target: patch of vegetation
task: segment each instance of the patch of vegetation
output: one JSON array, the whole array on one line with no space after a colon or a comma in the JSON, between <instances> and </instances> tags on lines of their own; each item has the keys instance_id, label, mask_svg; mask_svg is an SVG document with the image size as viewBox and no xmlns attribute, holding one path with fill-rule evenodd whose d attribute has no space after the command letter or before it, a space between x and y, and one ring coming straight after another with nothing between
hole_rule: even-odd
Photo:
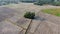
<instances>
[{"instance_id":1,"label":"patch of vegetation","mask_svg":"<svg viewBox=\"0 0 60 34\"><path fill-rule=\"evenodd\" d=\"M56 6L60 6L60 1L56 2L53 2L52 5Z\"/></svg>"},{"instance_id":2,"label":"patch of vegetation","mask_svg":"<svg viewBox=\"0 0 60 34\"><path fill-rule=\"evenodd\" d=\"M33 12L26 12L24 15L25 18L34 19L35 15L35 13Z\"/></svg>"},{"instance_id":3,"label":"patch of vegetation","mask_svg":"<svg viewBox=\"0 0 60 34\"><path fill-rule=\"evenodd\" d=\"M33 4L38 5L50 4L51 2L51 0L39 0Z\"/></svg>"},{"instance_id":4,"label":"patch of vegetation","mask_svg":"<svg viewBox=\"0 0 60 34\"><path fill-rule=\"evenodd\" d=\"M34 2L34 5L41 5L41 6L45 3L41 2Z\"/></svg>"},{"instance_id":5,"label":"patch of vegetation","mask_svg":"<svg viewBox=\"0 0 60 34\"><path fill-rule=\"evenodd\" d=\"M59 16L60 16L60 8L56 8L54 9L43 9L42 12L54 15Z\"/></svg>"},{"instance_id":6,"label":"patch of vegetation","mask_svg":"<svg viewBox=\"0 0 60 34\"><path fill-rule=\"evenodd\" d=\"M57 1L53 0L38 0L33 4L38 5L43 5L48 4L56 6L60 6L60 1L58 0Z\"/></svg>"},{"instance_id":7,"label":"patch of vegetation","mask_svg":"<svg viewBox=\"0 0 60 34\"><path fill-rule=\"evenodd\" d=\"M28 3L33 3L37 1L35 0L21 0L21 2Z\"/></svg>"}]
</instances>

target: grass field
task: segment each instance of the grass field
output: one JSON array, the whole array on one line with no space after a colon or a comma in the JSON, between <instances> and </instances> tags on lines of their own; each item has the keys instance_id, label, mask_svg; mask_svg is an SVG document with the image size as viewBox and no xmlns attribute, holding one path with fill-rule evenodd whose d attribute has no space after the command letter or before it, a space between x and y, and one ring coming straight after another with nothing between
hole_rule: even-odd
<instances>
[{"instance_id":1,"label":"grass field","mask_svg":"<svg viewBox=\"0 0 60 34\"><path fill-rule=\"evenodd\" d=\"M60 8L53 8L55 9L51 8L53 9L43 9L42 12L50 14L57 16L59 16L60 18Z\"/></svg>"}]
</instances>

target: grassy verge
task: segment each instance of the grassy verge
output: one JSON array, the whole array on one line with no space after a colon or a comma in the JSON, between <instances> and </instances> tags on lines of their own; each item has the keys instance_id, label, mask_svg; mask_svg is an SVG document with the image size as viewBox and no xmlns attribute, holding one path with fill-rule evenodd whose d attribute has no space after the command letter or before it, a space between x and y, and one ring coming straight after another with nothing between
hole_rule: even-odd
<instances>
[{"instance_id":1,"label":"grassy verge","mask_svg":"<svg viewBox=\"0 0 60 34\"><path fill-rule=\"evenodd\" d=\"M60 18L60 8L56 8L52 9L43 9L42 12L50 14L57 16L59 16Z\"/></svg>"}]
</instances>

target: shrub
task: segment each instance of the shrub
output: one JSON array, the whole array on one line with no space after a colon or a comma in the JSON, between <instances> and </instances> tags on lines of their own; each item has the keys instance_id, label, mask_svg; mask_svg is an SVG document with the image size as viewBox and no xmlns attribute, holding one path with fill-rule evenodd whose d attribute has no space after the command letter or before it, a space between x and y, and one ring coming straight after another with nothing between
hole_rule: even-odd
<instances>
[{"instance_id":1,"label":"shrub","mask_svg":"<svg viewBox=\"0 0 60 34\"><path fill-rule=\"evenodd\" d=\"M36 2L33 4L38 5L43 5L45 3L41 1L42 2Z\"/></svg>"},{"instance_id":2,"label":"shrub","mask_svg":"<svg viewBox=\"0 0 60 34\"><path fill-rule=\"evenodd\" d=\"M35 15L35 13L33 12L26 12L24 15L25 18L34 19Z\"/></svg>"},{"instance_id":3,"label":"shrub","mask_svg":"<svg viewBox=\"0 0 60 34\"><path fill-rule=\"evenodd\" d=\"M37 1L35 0L20 0L20 2L28 3L32 3Z\"/></svg>"},{"instance_id":4,"label":"shrub","mask_svg":"<svg viewBox=\"0 0 60 34\"><path fill-rule=\"evenodd\" d=\"M39 0L33 4L37 5L41 5L46 4L50 4L52 2L49 0Z\"/></svg>"},{"instance_id":5,"label":"shrub","mask_svg":"<svg viewBox=\"0 0 60 34\"><path fill-rule=\"evenodd\" d=\"M35 2L34 4L37 5L43 5L43 4Z\"/></svg>"},{"instance_id":6,"label":"shrub","mask_svg":"<svg viewBox=\"0 0 60 34\"><path fill-rule=\"evenodd\" d=\"M60 2L53 2L52 5L56 6L60 6Z\"/></svg>"}]
</instances>

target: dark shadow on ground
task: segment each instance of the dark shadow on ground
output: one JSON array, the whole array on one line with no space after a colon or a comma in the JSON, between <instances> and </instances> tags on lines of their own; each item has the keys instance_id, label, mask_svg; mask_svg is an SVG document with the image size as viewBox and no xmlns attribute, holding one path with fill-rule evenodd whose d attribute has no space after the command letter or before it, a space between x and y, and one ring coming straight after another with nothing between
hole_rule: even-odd
<instances>
[{"instance_id":1,"label":"dark shadow on ground","mask_svg":"<svg viewBox=\"0 0 60 34\"><path fill-rule=\"evenodd\" d=\"M42 17L37 16L36 15L34 20L36 20L45 21L46 19Z\"/></svg>"}]
</instances>

